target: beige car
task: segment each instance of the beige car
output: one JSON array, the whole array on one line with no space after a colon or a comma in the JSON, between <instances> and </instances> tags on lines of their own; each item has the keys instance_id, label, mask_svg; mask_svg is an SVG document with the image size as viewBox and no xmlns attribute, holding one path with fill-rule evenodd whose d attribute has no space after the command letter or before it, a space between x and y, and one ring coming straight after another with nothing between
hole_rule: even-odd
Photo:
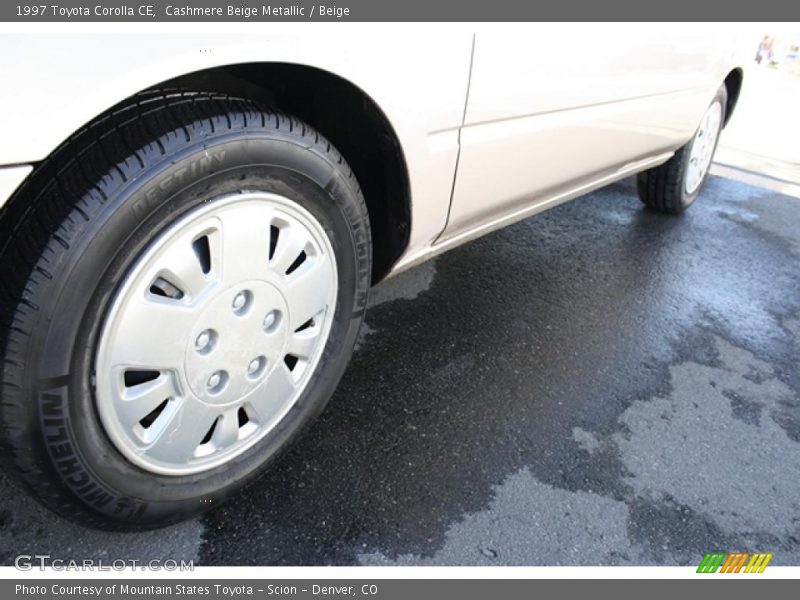
<instances>
[{"instance_id":1,"label":"beige car","mask_svg":"<svg viewBox=\"0 0 800 600\"><path fill-rule=\"evenodd\" d=\"M721 131L733 112L743 81L726 39L703 26L635 26L607 34L600 26L512 27L478 32L422 29L411 39L395 30L334 37L258 34L251 28L240 35L122 34L4 36L0 42L0 130L0 245L2 337L2 396L0 416L4 463L51 509L85 525L125 529L165 525L212 507L260 474L324 407L348 364L364 314L371 285L453 246L635 173L644 207L676 216L698 198Z\"/></svg>"}]
</instances>

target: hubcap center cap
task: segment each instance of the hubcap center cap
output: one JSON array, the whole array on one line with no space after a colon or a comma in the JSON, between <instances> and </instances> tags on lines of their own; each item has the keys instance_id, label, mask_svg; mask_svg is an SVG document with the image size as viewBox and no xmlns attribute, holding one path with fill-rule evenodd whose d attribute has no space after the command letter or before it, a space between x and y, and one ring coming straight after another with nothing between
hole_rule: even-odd
<instances>
[{"instance_id":1,"label":"hubcap center cap","mask_svg":"<svg viewBox=\"0 0 800 600\"><path fill-rule=\"evenodd\" d=\"M249 280L224 288L209 298L199 312L185 351L185 371L187 380L193 394L205 404L224 405L240 402L263 383L269 373L283 357L288 335L286 319L277 319L271 327L265 329L264 322L269 314L274 321L276 315L288 315L288 308L284 295L273 285L261 280ZM213 346L197 343L209 338L214 340Z\"/></svg>"}]
</instances>

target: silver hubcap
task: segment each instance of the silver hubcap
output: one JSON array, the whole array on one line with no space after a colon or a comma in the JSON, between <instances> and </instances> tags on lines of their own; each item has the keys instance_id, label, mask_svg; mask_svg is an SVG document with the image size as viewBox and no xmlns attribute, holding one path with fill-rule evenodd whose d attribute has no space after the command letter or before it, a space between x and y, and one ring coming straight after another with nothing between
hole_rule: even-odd
<instances>
[{"instance_id":1,"label":"silver hubcap","mask_svg":"<svg viewBox=\"0 0 800 600\"><path fill-rule=\"evenodd\" d=\"M120 286L103 327L96 357L96 398L100 418L113 443L126 458L146 470L167 475L183 475L207 470L228 462L264 437L291 409L317 366L331 328L337 292L337 269L331 244L321 224L305 209L283 197L270 193L250 192L218 198L170 226L140 257Z\"/></svg>"},{"instance_id":2,"label":"silver hubcap","mask_svg":"<svg viewBox=\"0 0 800 600\"><path fill-rule=\"evenodd\" d=\"M692 195L699 187L710 166L713 156L720 127L722 110L720 102L716 101L709 108L704 115L699 128L692 142L685 180L685 192Z\"/></svg>"}]
</instances>

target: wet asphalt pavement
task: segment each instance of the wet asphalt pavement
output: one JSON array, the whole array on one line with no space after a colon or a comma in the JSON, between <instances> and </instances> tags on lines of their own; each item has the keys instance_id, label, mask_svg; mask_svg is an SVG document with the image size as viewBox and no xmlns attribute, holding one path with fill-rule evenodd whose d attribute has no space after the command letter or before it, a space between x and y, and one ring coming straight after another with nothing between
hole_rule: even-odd
<instances>
[{"instance_id":1,"label":"wet asphalt pavement","mask_svg":"<svg viewBox=\"0 0 800 600\"><path fill-rule=\"evenodd\" d=\"M664 217L642 209L631 180L609 187L463 246L375 288L359 347L337 393L321 419L271 473L229 503L198 520L143 535L82 531L29 502L4 475L0 482L0 561L8 565L18 553L47 553L60 558L169 558L224 565L313 564L696 564L707 550L774 552L773 564L800 564L800 200L726 179L712 178L694 208L681 218Z\"/></svg>"}]
</instances>

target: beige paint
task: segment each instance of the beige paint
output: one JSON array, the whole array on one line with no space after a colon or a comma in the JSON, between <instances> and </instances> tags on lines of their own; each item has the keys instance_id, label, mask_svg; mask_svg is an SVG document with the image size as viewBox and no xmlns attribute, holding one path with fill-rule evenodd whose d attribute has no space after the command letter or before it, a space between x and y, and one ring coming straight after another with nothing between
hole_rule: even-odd
<instances>
[{"instance_id":1,"label":"beige paint","mask_svg":"<svg viewBox=\"0 0 800 600\"><path fill-rule=\"evenodd\" d=\"M700 27L668 29L661 25L636 24L610 37L600 24L548 28L530 36L504 36L500 31L476 36L467 110L460 136L460 155L448 226L436 244L463 238L473 230L486 229L513 214L530 214L526 208L560 197L568 197L575 188L583 189L631 172L631 163L648 164L649 159L672 152L690 139L712 94L722 82L717 48L721 39Z\"/></svg>"}]
</instances>

